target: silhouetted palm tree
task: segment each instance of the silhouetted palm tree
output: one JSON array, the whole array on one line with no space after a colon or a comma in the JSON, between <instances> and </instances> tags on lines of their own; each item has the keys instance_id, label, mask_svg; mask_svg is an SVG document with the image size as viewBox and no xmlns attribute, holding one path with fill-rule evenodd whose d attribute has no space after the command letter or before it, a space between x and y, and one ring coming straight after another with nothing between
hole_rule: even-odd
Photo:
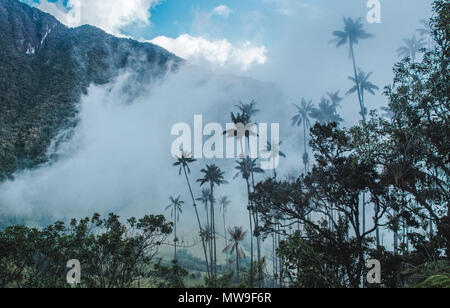
<instances>
[{"instance_id":1,"label":"silhouetted palm tree","mask_svg":"<svg viewBox=\"0 0 450 308\"><path fill-rule=\"evenodd\" d=\"M208 276L210 276L210 269L209 265L207 252L206 247L205 240L203 236L204 233L202 227L197 207L193 193L190 183L188 175L191 171L188 165L196 161L190 154L183 151L181 155L173 165L179 168L179 176L183 171L187 183L192 200L196 215L199 229L199 233L201 237L204 253Z\"/></svg>"},{"instance_id":2,"label":"silhouetted palm tree","mask_svg":"<svg viewBox=\"0 0 450 308\"><path fill-rule=\"evenodd\" d=\"M202 202L204 206L206 215L207 223L205 229L209 231L209 233L211 233L210 214L210 212L208 208L208 203L210 202L211 198L211 192L209 188L204 188L203 190L202 188L202 193L201 197L200 197L195 200ZM211 234L208 234L208 235L205 240L208 247L207 247L209 251L210 257L210 262L212 263L213 256L213 252L212 250L213 248L211 240L212 240Z\"/></svg>"},{"instance_id":3,"label":"silhouetted palm tree","mask_svg":"<svg viewBox=\"0 0 450 308\"><path fill-rule=\"evenodd\" d=\"M344 100L343 99L339 94L340 91L335 91L337 92L327 92L327 94L329 97L333 105L338 106L340 106L340 102Z\"/></svg>"},{"instance_id":4,"label":"silhouetted palm tree","mask_svg":"<svg viewBox=\"0 0 450 308\"><path fill-rule=\"evenodd\" d=\"M356 81L354 77L347 77L356 84L347 92L347 95L353 94L357 91L356 87L359 85L360 88L359 91L361 99L361 110L360 114L363 118L363 122L365 122L366 117L368 113L367 109L365 106L365 91L369 92L370 94L375 95L375 91L380 88L368 80L372 74L372 71L366 74L363 70L359 69ZM362 203L363 203L362 207L363 209L362 213L363 217L363 232L367 231L366 230L366 212L365 201L366 197L364 192L363 195L363 199ZM379 242L379 230L377 230L377 242Z\"/></svg>"},{"instance_id":5,"label":"silhouetted palm tree","mask_svg":"<svg viewBox=\"0 0 450 308\"><path fill-rule=\"evenodd\" d=\"M420 22L423 27L416 30L421 38L425 39L428 43L428 49L431 50L433 49L434 40L433 35L433 30L431 26L429 21L425 19L421 19Z\"/></svg>"},{"instance_id":6,"label":"silhouetted palm tree","mask_svg":"<svg viewBox=\"0 0 450 308\"><path fill-rule=\"evenodd\" d=\"M315 119L320 123L322 124L326 124L334 122L338 124L344 120L338 115L337 110L338 105L323 97L320 102L317 109L315 107L311 113L311 117Z\"/></svg>"},{"instance_id":7,"label":"silhouetted palm tree","mask_svg":"<svg viewBox=\"0 0 450 308\"><path fill-rule=\"evenodd\" d=\"M333 34L336 38L331 41L336 43L336 47L338 48L343 45L348 44L349 46L349 56L352 60L353 64L354 75L355 81L359 82L357 76L358 75L357 70L356 59L355 61L354 45L358 44L360 40L370 38L374 36L366 32L363 28L363 24L361 18L354 20L351 18L344 18L344 31L334 31ZM358 97L361 109L363 110L361 93L358 83L356 87L358 93Z\"/></svg>"},{"instance_id":8,"label":"silhouetted palm tree","mask_svg":"<svg viewBox=\"0 0 450 308\"><path fill-rule=\"evenodd\" d=\"M233 252L236 252L236 266L237 282L239 283L240 278L239 277L240 271L239 267L240 265L240 261L241 257L245 258L245 251L240 247L240 243L244 240L247 233L247 231L243 231L243 227L237 227L231 228L231 226L228 230L228 231L231 237L232 242L224 248L223 252L228 252L233 255Z\"/></svg>"},{"instance_id":9,"label":"silhouetted palm tree","mask_svg":"<svg viewBox=\"0 0 450 308\"><path fill-rule=\"evenodd\" d=\"M286 158L286 154L280 150L283 141L281 141L276 145L272 145L272 143L271 142L267 142L267 145L266 152L271 154L269 159L271 159L274 163L277 156L285 158ZM274 178L278 177L277 176L276 170L275 166L273 166Z\"/></svg>"},{"instance_id":10,"label":"silhouetted palm tree","mask_svg":"<svg viewBox=\"0 0 450 308\"><path fill-rule=\"evenodd\" d=\"M219 198L219 203L222 214L223 224L224 231L224 235L225 247L228 243L226 228L226 215L228 207L231 203L227 196L223 196ZM228 257L227 255L226 262L228 265Z\"/></svg>"},{"instance_id":11,"label":"silhouetted palm tree","mask_svg":"<svg viewBox=\"0 0 450 308\"><path fill-rule=\"evenodd\" d=\"M239 171L234 175L234 179L235 179L241 176L246 182L248 195L248 201L249 221L251 233L251 268L250 272L253 273L253 260L254 262L253 253L253 238L255 235L253 228L253 221L255 226L255 230L259 229L259 221L257 212L253 207L250 200L251 189L250 180L250 176L255 173L264 173L264 171L256 165L257 159L253 160L248 157L237 162L237 165L235 169ZM258 263L260 260L260 249L259 236L257 234L258 256ZM253 285L253 277L250 277L251 281L250 280L251 288ZM257 233L259 234L259 231Z\"/></svg>"},{"instance_id":12,"label":"silhouetted palm tree","mask_svg":"<svg viewBox=\"0 0 450 308\"><path fill-rule=\"evenodd\" d=\"M173 218L174 222L174 261L178 260L177 259L177 245L178 241L177 232L177 224L179 220L182 213L182 205L185 203L181 200L181 195L176 198L175 198L171 196L170 199L170 203L166 208L166 210L171 210L171 218Z\"/></svg>"},{"instance_id":13,"label":"silhouetted palm tree","mask_svg":"<svg viewBox=\"0 0 450 308\"><path fill-rule=\"evenodd\" d=\"M297 113L292 119L292 126L299 126L303 125L304 139L304 150L303 161L305 168L305 175L307 172L307 168L309 160L309 155L307 149L307 136L306 131L311 128L310 118L314 108L312 101L307 102L304 98L302 98L300 107L296 104L293 105L297 108Z\"/></svg>"},{"instance_id":14,"label":"silhouetted palm tree","mask_svg":"<svg viewBox=\"0 0 450 308\"><path fill-rule=\"evenodd\" d=\"M369 92L370 94L375 95L375 91L380 88L368 80L373 73L373 72L366 73L362 70L360 68L356 79L353 77L348 77L349 80L353 81L354 85L346 94L349 95L354 93L358 90L357 88L359 84L359 91L361 99L361 109L360 114L363 118L364 123L368 112L365 106L365 91Z\"/></svg>"},{"instance_id":15,"label":"silhouetted palm tree","mask_svg":"<svg viewBox=\"0 0 450 308\"><path fill-rule=\"evenodd\" d=\"M347 77L356 84L347 92L347 95L353 94L357 91L356 87L359 85L360 89L359 92L361 96L361 109L360 114L362 117L364 123L368 113L367 109L365 105L365 91L369 92L370 94L375 95L375 91L380 88L368 80L373 72L370 72L366 74L363 70L359 69L359 72L356 80L352 77ZM362 228L364 233L366 230L366 206L365 208L366 200L366 196L364 192L363 195L362 208L363 224ZM377 228L377 234L376 239L377 237L377 243L379 243L379 229Z\"/></svg>"},{"instance_id":16,"label":"silhouetted palm tree","mask_svg":"<svg viewBox=\"0 0 450 308\"><path fill-rule=\"evenodd\" d=\"M251 102L246 104L242 102L239 102L238 106L237 104L236 106L243 115L247 117L250 122L251 120L251 118L259 112L260 112L260 110L255 108L256 104L256 102L257 101L253 100Z\"/></svg>"},{"instance_id":17,"label":"silhouetted palm tree","mask_svg":"<svg viewBox=\"0 0 450 308\"><path fill-rule=\"evenodd\" d=\"M197 182L199 182L202 187L205 184L209 183L210 187L211 195L210 203L211 209L211 226L213 238L214 256L214 260L212 268L213 269L214 277L215 279L217 276L217 261L215 228L214 193L214 187L217 186L228 183L224 178L224 172L220 170L220 168L213 164L214 165L207 165L205 169L200 170L204 174L203 178L198 179Z\"/></svg>"},{"instance_id":18,"label":"silhouetted palm tree","mask_svg":"<svg viewBox=\"0 0 450 308\"><path fill-rule=\"evenodd\" d=\"M402 41L406 44L398 49L397 48L398 56L404 58L409 58L414 62L415 62L417 54L422 49L426 47L426 43L424 37L417 39L415 34L409 39L405 39Z\"/></svg>"},{"instance_id":19,"label":"silhouetted palm tree","mask_svg":"<svg viewBox=\"0 0 450 308\"><path fill-rule=\"evenodd\" d=\"M421 19L420 22L423 27L424 28L419 28L416 30L419 34L420 36L425 37L430 37L433 35L433 31L430 25L430 23L429 21L425 19Z\"/></svg>"}]
</instances>

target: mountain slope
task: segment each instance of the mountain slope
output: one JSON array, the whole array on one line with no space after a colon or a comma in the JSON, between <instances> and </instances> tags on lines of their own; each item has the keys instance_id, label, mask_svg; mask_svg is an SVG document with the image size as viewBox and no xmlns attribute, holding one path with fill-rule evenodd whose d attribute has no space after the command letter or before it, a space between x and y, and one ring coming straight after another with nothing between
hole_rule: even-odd
<instances>
[{"instance_id":1,"label":"mountain slope","mask_svg":"<svg viewBox=\"0 0 450 308\"><path fill-rule=\"evenodd\" d=\"M140 81L148 81L178 66L182 60L156 45L115 37L91 26L83 26L76 28L67 28L50 15L15 0L0 0L0 181L12 175L15 171L35 166L46 161L46 151L51 141L60 130L74 124L77 102L90 84L106 84L118 75L120 69L126 68L138 72Z\"/></svg>"}]
</instances>

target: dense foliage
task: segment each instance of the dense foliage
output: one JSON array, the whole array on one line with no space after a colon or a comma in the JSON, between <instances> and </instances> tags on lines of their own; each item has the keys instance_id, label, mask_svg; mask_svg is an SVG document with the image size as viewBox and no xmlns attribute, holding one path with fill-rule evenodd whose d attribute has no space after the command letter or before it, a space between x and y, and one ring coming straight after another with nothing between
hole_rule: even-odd
<instances>
[{"instance_id":1,"label":"dense foliage","mask_svg":"<svg viewBox=\"0 0 450 308\"><path fill-rule=\"evenodd\" d=\"M68 227L62 222L58 222L41 230L36 228L28 228L24 226L14 226L6 228L0 235L0 287L67 287L66 275L68 271L66 264L69 260L76 259L81 262L82 278L81 287L87 287L114 288L135 286L139 278L147 277L151 271L151 262L158 250L172 230L172 224L165 221L164 216L146 216L139 220L131 218L125 224L121 222L118 216L111 214L106 218L102 218L97 214L90 218L86 218L79 221L73 219ZM164 268L160 266L155 268L159 273L163 272Z\"/></svg>"}]
</instances>

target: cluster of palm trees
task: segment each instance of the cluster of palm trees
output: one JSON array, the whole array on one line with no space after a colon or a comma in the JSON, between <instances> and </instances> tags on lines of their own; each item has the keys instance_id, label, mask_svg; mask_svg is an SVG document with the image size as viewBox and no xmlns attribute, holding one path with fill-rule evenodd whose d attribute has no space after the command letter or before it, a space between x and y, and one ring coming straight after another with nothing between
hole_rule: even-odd
<instances>
[{"instance_id":1,"label":"cluster of palm trees","mask_svg":"<svg viewBox=\"0 0 450 308\"><path fill-rule=\"evenodd\" d=\"M311 99L309 102L304 98L301 99L300 105L294 104L297 110L296 114L291 118L292 126L303 127L304 141L304 153L302 159L304 167L304 172L307 173L309 166L309 155L307 147L307 133L312 128L311 120L314 119L321 124L325 124L333 122L339 123L343 121L336 110L340 107L340 102L344 99L339 96L339 91L336 92L331 92L327 93L328 97L327 99L324 95L316 108Z\"/></svg>"},{"instance_id":2,"label":"cluster of palm trees","mask_svg":"<svg viewBox=\"0 0 450 308\"><path fill-rule=\"evenodd\" d=\"M190 165L196 161L189 153L183 152L173 165L179 168L179 175L184 175L196 214L199 231L202 242L208 277L213 281L217 277L218 271L217 249L216 212L216 204L220 206L222 215L225 245L224 251L227 255L227 264L229 261L228 257L236 253L236 263L240 262L241 258L246 256L239 244L245 237L247 233L241 228L236 227L227 229L226 218L226 211L231 201L225 196L221 196L216 203L215 190L219 186L229 183L224 179L224 173L218 166L211 164L200 170L204 176L196 181L203 189L200 197L195 199L189 176L191 172ZM255 174L265 173L257 164L257 159L251 159L249 155L250 149L250 137L254 134L250 128L252 124L252 117L259 112L255 100L248 103L241 102L237 105L238 113L231 113L231 120L236 125L233 129L223 132L228 138L236 138L241 147L241 152L235 168L237 172L233 179L241 178L245 181L247 190L248 199L254 190L255 184ZM254 286L254 264L258 264L258 286L262 287L264 283L262 264L261 238L259 234L259 219L256 210L249 200L247 207L249 216L250 234L250 286ZM174 220L175 259L177 243L176 226L183 202L178 198L171 197L171 204L166 209L171 209ZM206 215L206 223L202 224L198 208L197 202L202 202ZM280 147L281 142L277 145L273 145L269 142L267 151ZM255 238L256 240L256 248L257 262L255 262ZM231 238L231 245L228 241L227 232ZM284 153L280 152L280 157L285 157ZM245 144L249 149L245 152Z\"/></svg>"},{"instance_id":3,"label":"cluster of palm trees","mask_svg":"<svg viewBox=\"0 0 450 308\"><path fill-rule=\"evenodd\" d=\"M196 181L203 189L200 197L195 199L189 176L191 172L189 165L197 161L188 153L183 153L173 165L179 167L179 174L184 176L186 181L195 211L204 254L208 278L214 280L218 275L216 216L216 205L220 206L222 217L224 240L227 265L235 255L237 276L239 282L240 260L246 256L241 243L249 233L250 237L250 267L249 284L252 288L255 282L254 271L255 263L257 267L257 286L264 287L263 266L264 260L261 249L261 241L258 211L249 199L255 188L255 175L265 173L258 165L257 160L250 157L245 151L246 145L250 153L250 137L254 134L251 129L254 117L260 110L256 109L256 101L248 103L240 102L237 106L238 113L231 113L231 119L236 127L223 133L229 138L236 138L241 150L235 168L237 172L233 179L241 178L245 182L248 198L247 206L250 232L245 231L243 227L227 227L226 218L227 208L231 203L227 196L222 196L216 201L215 196L215 190L220 186L228 183L224 177L224 172L217 166L212 163L199 171L204 175ZM363 126L366 122L368 111L366 104L366 93L374 95L380 88L369 80L374 72L366 72L357 66L355 48L361 41L374 37L365 31L361 19L344 18L344 30L333 32L334 39L330 42L335 43L337 48L347 44L349 51L349 57L352 63L353 76L347 77L352 83L351 88L346 92L347 96L356 95ZM294 104L296 112L292 119L292 126L301 127L303 131L303 141L304 151L302 159L305 174L309 171L308 133L312 126L313 119L321 124L334 123L340 124L343 120L337 111L343 99L338 91L325 94L316 106L312 101L302 98L299 104ZM431 34L431 29L426 21L422 21L424 28L418 29L419 39L414 35L409 39L404 40L405 46L398 49L399 56L408 57L415 61L418 53L426 45L425 41ZM176 259L177 241L177 226L183 203L178 195L177 199L171 196L171 204L166 208L171 210L175 228L174 244L175 248L174 258ZM273 236L273 251L274 275L282 269L275 256L275 251L280 239ZM366 232L366 194L362 193L362 230ZM267 151L276 151L281 158L287 156L279 150L282 143L277 144L267 143ZM206 223L201 222L197 201L203 205L206 216ZM376 236L377 245L380 246L380 233L377 228ZM385 108L386 116L391 116L389 109ZM272 176L277 179L277 173L275 168Z\"/></svg>"},{"instance_id":4,"label":"cluster of palm trees","mask_svg":"<svg viewBox=\"0 0 450 308\"><path fill-rule=\"evenodd\" d=\"M214 188L228 183L224 178L224 172L217 166L213 164L205 166L206 168L199 170L204 176L196 181L202 187L208 184L208 187L202 190L202 196L195 199L189 176L191 172L189 165L197 160L192 158L190 154L183 152L182 154L173 165L179 168L179 175L184 175L191 197L196 215L199 231L202 242L203 249L206 266L206 271L209 279L215 279L217 276L217 254L215 206ZM207 221L206 225L202 225L196 201L200 201L204 204ZM178 199L171 197L171 204L168 208L173 208L172 213L180 213L180 205L184 203ZM224 229L225 227L225 216L226 208L230 203L227 197L222 197L219 202L223 211ZM177 216L174 220L175 244L175 259L176 257L176 245L177 239L176 230Z\"/></svg>"}]
</instances>

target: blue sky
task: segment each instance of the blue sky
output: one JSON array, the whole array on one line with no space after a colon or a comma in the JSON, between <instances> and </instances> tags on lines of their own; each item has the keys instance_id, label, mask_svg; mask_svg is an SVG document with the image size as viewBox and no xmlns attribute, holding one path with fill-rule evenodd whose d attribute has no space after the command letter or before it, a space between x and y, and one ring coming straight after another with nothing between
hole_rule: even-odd
<instances>
[{"instance_id":1,"label":"blue sky","mask_svg":"<svg viewBox=\"0 0 450 308\"><path fill-rule=\"evenodd\" d=\"M130 24L121 28L121 33L139 39L151 39L157 36L162 36L177 37L182 34L187 33L194 35L221 37L234 41L248 39L253 39L245 35L256 36L252 31L256 31L259 22L263 22L270 23L270 27L259 27L260 33L264 32L264 38L260 34L257 40L266 42L271 40L272 35L267 35L273 30L275 30L282 20L283 16L275 10L277 0L163 0L149 10L151 13L150 24L143 27L142 25ZM210 22L215 25L211 29L201 28L198 24L202 18L206 19L213 11L217 7L223 5L231 9L231 13L226 17L215 15L210 15ZM23 2L36 5L47 2L54 3L62 2L66 7L69 0L22 0ZM249 29L253 26L254 29Z\"/></svg>"}]
</instances>

